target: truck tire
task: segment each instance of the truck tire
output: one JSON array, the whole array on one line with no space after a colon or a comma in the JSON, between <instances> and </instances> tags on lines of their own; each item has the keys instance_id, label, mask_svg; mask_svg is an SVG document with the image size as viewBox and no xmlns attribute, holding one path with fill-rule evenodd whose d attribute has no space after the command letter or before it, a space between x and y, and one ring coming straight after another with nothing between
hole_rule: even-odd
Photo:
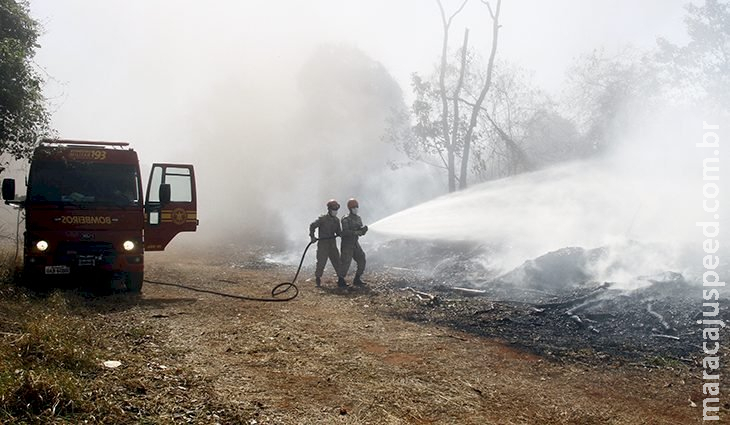
<instances>
[{"instance_id":1,"label":"truck tire","mask_svg":"<svg viewBox=\"0 0 730 425\"><path fill-rule=\"evenodd\" d=\"M140 293L143 285L144 276L143 272L128 272L127 274L126 281L127 291L131 293Z\"/></svg>"}]
</instances>

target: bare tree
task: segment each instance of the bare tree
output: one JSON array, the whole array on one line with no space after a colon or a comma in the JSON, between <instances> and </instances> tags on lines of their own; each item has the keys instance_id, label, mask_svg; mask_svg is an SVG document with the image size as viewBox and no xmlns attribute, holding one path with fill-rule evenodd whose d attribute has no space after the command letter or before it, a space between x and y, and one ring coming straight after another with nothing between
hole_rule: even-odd
<instances>
[{"instance_id":1,"label":"bare tree","mask_svg":"<svg viewBox=\"0 0 730 425\"><path fill-rule=\"evenodd\" d=\"M481 0L488 10L491 23L491 45L486 66L480 63L478 54L472 54L469 49L470 31L466 28L461 46L456 55L448 51L449 34L454 18L466 7L467 1L461 2L459 8L449 16L440 0L436 0L440 11L443 31L442 52L433 80L425 79L414 73L411 87L416 97L409 114L402 111L394 121L400 120L400 126L392 125L387 136L398 145L411 158L444 170L448 175L448 191L467 188L470 177L481 181L519 173L532 169L534 163L524 149L525 129L531 115L545 109L542 95L523 79L520 70L497 64L496 56L499 40L501 0L497 0L493 7L488 0Z\"/></svg>"},{"instance_id":2,"label":"bare tree","mask_svg":"<svg viewBox=\"0 0 730 425\"><path fill-rule=\"evenodd\" d=\"M488 8L492 22L492 45L487 68L487 77L475 103L470 106L471 110L465 132L461 130L460 96L467 70L467 56L469 37L469 29L465 30L461 51L461 58L457 82L452 93L447 93L446 78L449 66L448 57L449 31L454 18L464 9L469 0L464 0L454 13L447 16L441 0L436 0L441 14L443 33L441 59L439 73L439 88L438 93L441 103L441 122L442 140L447 153L446 164L449 192L456 191L457 178L460 189L467 188L470 150L482 105L490 88L498 43L499 23L499 16L501 8L501 0L497 0L495 10L487 0L480 0ZM456 160L457 155L461 157L460 170L458 178ZM452 104L449 108L449 99Z\"/></svg>"},{"instance_id":3,"label":"bare tree","mask_svg":"<svg viewBox=\"0 0 730 425\"><path fill-rule=\"evenodd\" d=\"M456 11L447 18L444 8L442 4L441 0L436 0L441 14L443 31L441 60L439 76L439 92L442 107L441 124L443 135L443 139L447 152L447 167L449 191L452 192L456 190L456 178L455 151L457 143L457 135L459 126L458 105L458 101L454 100L453 126L450 131L449 124L449 110L448 97L446 89L446 77L448 62L448 54L449 32L453 19L463 10L469 0L464 0ZM456 99L463 83L464 67L464 59L462 63L459 80L456 90L457 95ZM463 55L465 55L468 41L468 28L464 35Z\"/></svg>"},{"instance_id":4,"label":"bare tree","mask_svg":"<svg viewBox=\"0 0 730 425\"><path fill-rule=\"evenodd\" d=\"M467 178L469 166L469 157L473 135L482 106L491 85L498 42L499 27L499 18L501 6L501 0L497 0L496 7L494 11L489 2L484 0L480 1L487 6L492 20L492 43L491 50L487 67L487 76L483 87L472 110L468 128L464 137L459 184L461 190L467 187Z\"/></svg>"}]
</instances>

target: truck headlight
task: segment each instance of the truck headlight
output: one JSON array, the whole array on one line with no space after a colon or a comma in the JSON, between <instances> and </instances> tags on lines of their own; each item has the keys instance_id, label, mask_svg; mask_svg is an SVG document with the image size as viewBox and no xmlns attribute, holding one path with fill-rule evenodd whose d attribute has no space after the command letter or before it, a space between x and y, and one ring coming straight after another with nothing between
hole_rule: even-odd
<instances>
[{"instance_id":1,"label":"truck headlight","mask_svg":"<svg viewBox=\"0 0 730 425\"><path fill-rule=\"evenodd\" d=\"M128 241L130 240L123 242L123 249L126 251L132 251L135 247L135 243L132 241Z\"/></svg>"},{"instance_id":2,"label":"truck headlight","mask_svg":"<svg viewBox=\"0 0 730 425\"><path fill-rule=\"evenodd\" d=\"M41 240L36 243L36 248L40 251L44 251L48 249L48 242L43 240Z\"/></svg>"}]
</instances>

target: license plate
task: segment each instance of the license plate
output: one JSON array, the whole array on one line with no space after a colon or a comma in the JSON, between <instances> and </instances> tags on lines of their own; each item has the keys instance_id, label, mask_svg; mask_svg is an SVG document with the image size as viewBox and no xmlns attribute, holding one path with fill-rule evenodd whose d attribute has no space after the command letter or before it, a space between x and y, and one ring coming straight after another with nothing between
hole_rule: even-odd
<instances>
[{"instance_id":1,"label":"license plate","mask_svg":"<svg viewBox=\"0 0 730 425\"><path fill-rule=\"evenodd\" d=\"M78 265L81 266L95 266L96 257L92 255L88 255L90 256L79 256L78 259Z\"/></svg>"},{"instance_id":2,"label":"license plate","mask_svg":"<svg viewBox=\"0 0 730 425\"><path fill-rule=\"evenodd\" d=\"M45 266L45 274L57 275L60 274L70 274L70 267L63 265L55 265L51 266Z\"/></svg>"}]
</instances>

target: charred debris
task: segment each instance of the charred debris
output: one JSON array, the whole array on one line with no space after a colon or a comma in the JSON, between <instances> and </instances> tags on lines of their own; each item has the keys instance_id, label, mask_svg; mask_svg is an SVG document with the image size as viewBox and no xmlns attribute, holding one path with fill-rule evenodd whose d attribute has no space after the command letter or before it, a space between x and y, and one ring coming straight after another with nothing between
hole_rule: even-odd
<instances>
[{"instance_id":1,"label":"charred debris","mask_svg":"<svg viewBox=\"0 0 730 425\"><path fill-rule=\"evenodd\" d=\"M701 288L690 282L680 273L668 271L649 276L638 276L631 282L595 281L590 270L605 257L605 249L564 248L526 262L508 273L500 274L488 266L489 248L463 242L443 243L400 240L384 244L374 250L371 263L377 268L375 289L399 294L392 303L394 313L410 320L432 322L479 335L502 340L519 348L556 360L582 361L588 363L628 363L643 366L696 366L701 348L701 326L697 322L702 316ZM722 320L730 321L727 312L723 312Z\"/></svg>"}]
</instances>

